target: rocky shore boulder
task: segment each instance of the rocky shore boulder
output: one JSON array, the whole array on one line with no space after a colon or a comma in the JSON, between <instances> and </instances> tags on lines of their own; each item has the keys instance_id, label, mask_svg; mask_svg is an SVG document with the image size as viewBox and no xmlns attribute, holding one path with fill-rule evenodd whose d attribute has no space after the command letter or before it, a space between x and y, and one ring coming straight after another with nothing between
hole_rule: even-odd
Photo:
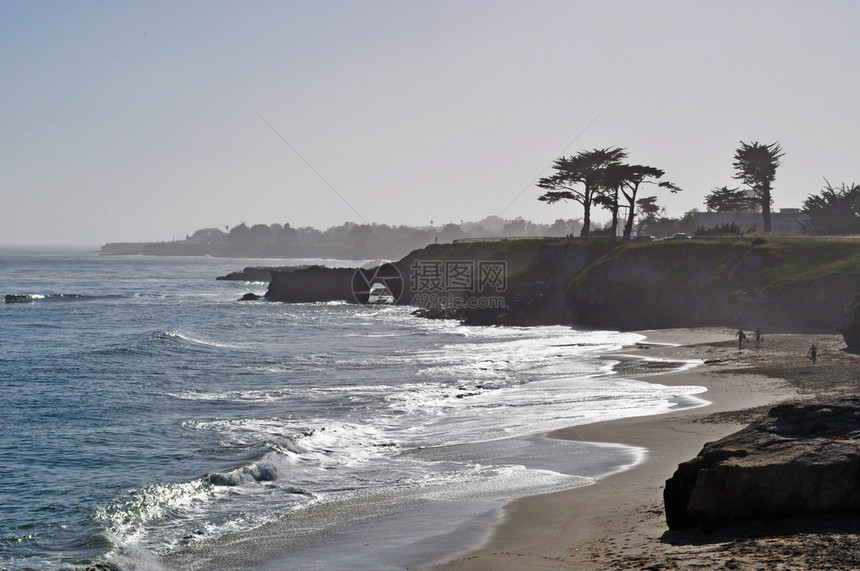
<instances>
[{"instance_id":1,"label":"rocky shore boulder","mask_svg":"<svg viewBox=\"0 0 860 571\"><path fill-rule=\"evenodd\" d=\"M845 319L840 328L840 330L849 349L856 350L860 350L860 293L848 306L847 305Z\"/></svg>"},{"instance_id":2,"label":"rocky shore boulder","mask_svg":"<svg viewBox=\"0 0 860 571\"><path fill-rule=\"evenodd\" d=\"M860 399L851 399L832 404L786 404L773 407L766 419L719 441L707 444L695 459L681 464L665 485L664 500L667 523L670 529L696 527L708 531L737 522L818 513L860 513Z\"/></svg>"}]
</instances>

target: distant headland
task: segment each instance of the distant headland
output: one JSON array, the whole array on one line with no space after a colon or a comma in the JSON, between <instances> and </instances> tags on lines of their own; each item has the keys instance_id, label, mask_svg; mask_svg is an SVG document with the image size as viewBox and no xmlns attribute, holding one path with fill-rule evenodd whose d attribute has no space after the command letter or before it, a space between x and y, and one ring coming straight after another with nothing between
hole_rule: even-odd
<instances>
[{"instance_id":1,"label":"distant headland","mask_svg":"<svg viewBox=\"0 0 860 571\"><path fill-rule=\"evenodd\" d=\"M312 227L293 228L290 224L257 224L249 227L244 223L223 230L215 228L199 229L184 239L165 242L121 242L107 243L101 247L101 254L116 255L195 256L283 258L396 259L432 243L446 243L454 240L484 237L520 237L533 236L562 237L575 234L581 227L581 220L558 219L552 224L534 223L521 218L511 219L490 216L477 222L465 222L423 226L345 223L322 231Z\"/></svg>"}]
</instances>

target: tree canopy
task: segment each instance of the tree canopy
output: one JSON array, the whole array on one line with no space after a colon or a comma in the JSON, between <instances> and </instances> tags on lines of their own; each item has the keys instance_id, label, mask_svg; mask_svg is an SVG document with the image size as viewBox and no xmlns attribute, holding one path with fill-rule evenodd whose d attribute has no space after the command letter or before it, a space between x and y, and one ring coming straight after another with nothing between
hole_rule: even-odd
<instances>
[{"instance_id":1,"label":"tree canopy","mask_svg":"<svg viewBox=\"0 0 860 571\"><path fill-rule=\"evenodd\" d=\"M802 212L809 216L809 221L805 225L808 233L830 235L845 235L860 234L860 184L853 183L849 186L844 183L838 188L833 187L825 178L825 186L819 195L809 195L804 202Z\"/></svg>"},{"instance_id":2,"label":"tree canopy","mask_svg":"<svg viewBox=\"0 0 860 571\"><path fill-rule=\"evenodd\" d=\"M659 181L665 173L662 169L654 167L642 165L617 164L611 166L607 169L608 185L617 187L626 200L628 211L623 233L623 237L627 240L631 237L635 218L637 201L637 194L642 184L654 184L661 188L665 188L674 193L682 190L676 185L667 181Z\"/></svg>"},{"instance_id":3,"label":"tree canopy","mask_svg":"<svg viewBox=\"0 0 860 571\"><path fill-rule=\"evenodd\" d=\"M771 192L776 170L780 163L780 159L784 154L778 142L765 145L755 142L749 144L741 141L740 146L736 151L733 165L736 172L734 178L741 181L749 187L761 207L764 230L767 234L771 232L771 205L772 201Z\"/></svg>"},{"instance_id":4,"label":"tree canopy","mask_svg":"<svg viewBox=\"0 0 860 571\"><path fill-rule=\"evenodd\" d=\"M757 204L757 200L750 195L748 191L738 188L730 188L725 186L715 189L708 194L705 199L705 204L709 212L737 212L754 209Z\"/></svg>"},{"instance_id":5,"label":"tree canopy","mask_svg":"<svg viewBox=\"0 0 860 571\"><path fill-rule=\"evenodd\" d=\"M623 238L628 238L632 235L637 203L637 192L642 184L649 183L677 192L681 189L672 183L658 180L664 175L664 170L644 165L631 165L621 162L628 157L626 150L618 147L583 151L574 156L557 158L554 164L556 173L549 177L540 178L537 186L549 190L538 199L551 204L561 200L573 200L583 205L584 212L582 236L590 235L590 209L594 203L610 210L612 214L610 234L614 236L617 230L620 195L626 200L627 216L623 233Z\"/></svg>"},{"instance_id":6,"label":"tree canopy","mask_svg":"<svg viewBox=\"0 0 860 571\"><path fill-rule=\"evenodd\" d=\"M612 164L616 164L626 157L626 152L620 148L607 148L580 152L576 155L568 157L561 157L555 160L553 168L557 171L552 176L541 178L536 185L549 191L538 198L550 204L563 200L572 200L582 204L584 212L581 236L588 236L590 231L590 217L591 207L595 199L604 189L605 168Z\"/></svg>"}]
</instances>

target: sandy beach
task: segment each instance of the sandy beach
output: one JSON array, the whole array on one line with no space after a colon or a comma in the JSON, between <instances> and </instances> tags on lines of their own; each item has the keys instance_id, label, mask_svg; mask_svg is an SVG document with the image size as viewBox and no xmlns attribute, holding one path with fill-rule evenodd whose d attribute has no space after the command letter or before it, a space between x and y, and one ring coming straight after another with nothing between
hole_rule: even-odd
<instances>
[{"instance_id":1,"label":"sandy beach","mask_svg":"<svg viewBox=\"0 0 860 571\"><path fill-rule=\"evenodd\" d=\"M707 534L696 531L667 531L662 500L663 485L680 463L695 457L705 443L731 434L765 413L774 404L788 400L823 400L853 395L860 380L860 355L845 352L842 337L834 334L771 334L766 332L761 348L754 348L750 331L743 350L739 351L733 331L722 327L644 331L647 339L625 354L663 359L704 361L701 366L684 371L638 377L653 383L706 386L708 406L564 429L549 435L556 438L635 445L649 450L642 462L628 470L602 478L592 485L562 492L518 499L505 507L504 514L485 545L434 566L443 570L600 569L851 569L860 568L860 519L855 516L810 516L774 521L739 524ZM805 355L812 343L819 347L818 361L814 366Z\"/></svg>"}]
</instances>

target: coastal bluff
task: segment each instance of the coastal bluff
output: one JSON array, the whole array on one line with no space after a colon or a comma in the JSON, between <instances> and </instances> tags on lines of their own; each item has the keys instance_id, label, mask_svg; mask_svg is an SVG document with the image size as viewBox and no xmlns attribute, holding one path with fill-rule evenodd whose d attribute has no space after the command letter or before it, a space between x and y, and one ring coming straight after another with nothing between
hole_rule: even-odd
<instances>
[{"instance_id":1,"label":"coastal bluff","mask_svg":"<svg viewBox=\"0 0 860 571\"><path fill-rule=\"evenodd\" d=\"M857 297L860 292L860 240L813 240L761 237L749 239L690 239L650 242L617 242L605 240L516 240L431 245L392 263L402 277L403 289L397 303L416 306L427 317L457 318L471 324L528 325L559 324L624 330L717 325L747 329L798 329L836 332L841 327L847 341L857 342ZM272 301L303 302L309 301L354 300L351 283L356 270L317 268L273 272L265 298ZM428 298L415 274L416 269L435 263L437 267L454 262L496 262L505 265L504 287L449 289ZM504 303L483 303L491 298Z\"/></svg>"}]
</instances>

